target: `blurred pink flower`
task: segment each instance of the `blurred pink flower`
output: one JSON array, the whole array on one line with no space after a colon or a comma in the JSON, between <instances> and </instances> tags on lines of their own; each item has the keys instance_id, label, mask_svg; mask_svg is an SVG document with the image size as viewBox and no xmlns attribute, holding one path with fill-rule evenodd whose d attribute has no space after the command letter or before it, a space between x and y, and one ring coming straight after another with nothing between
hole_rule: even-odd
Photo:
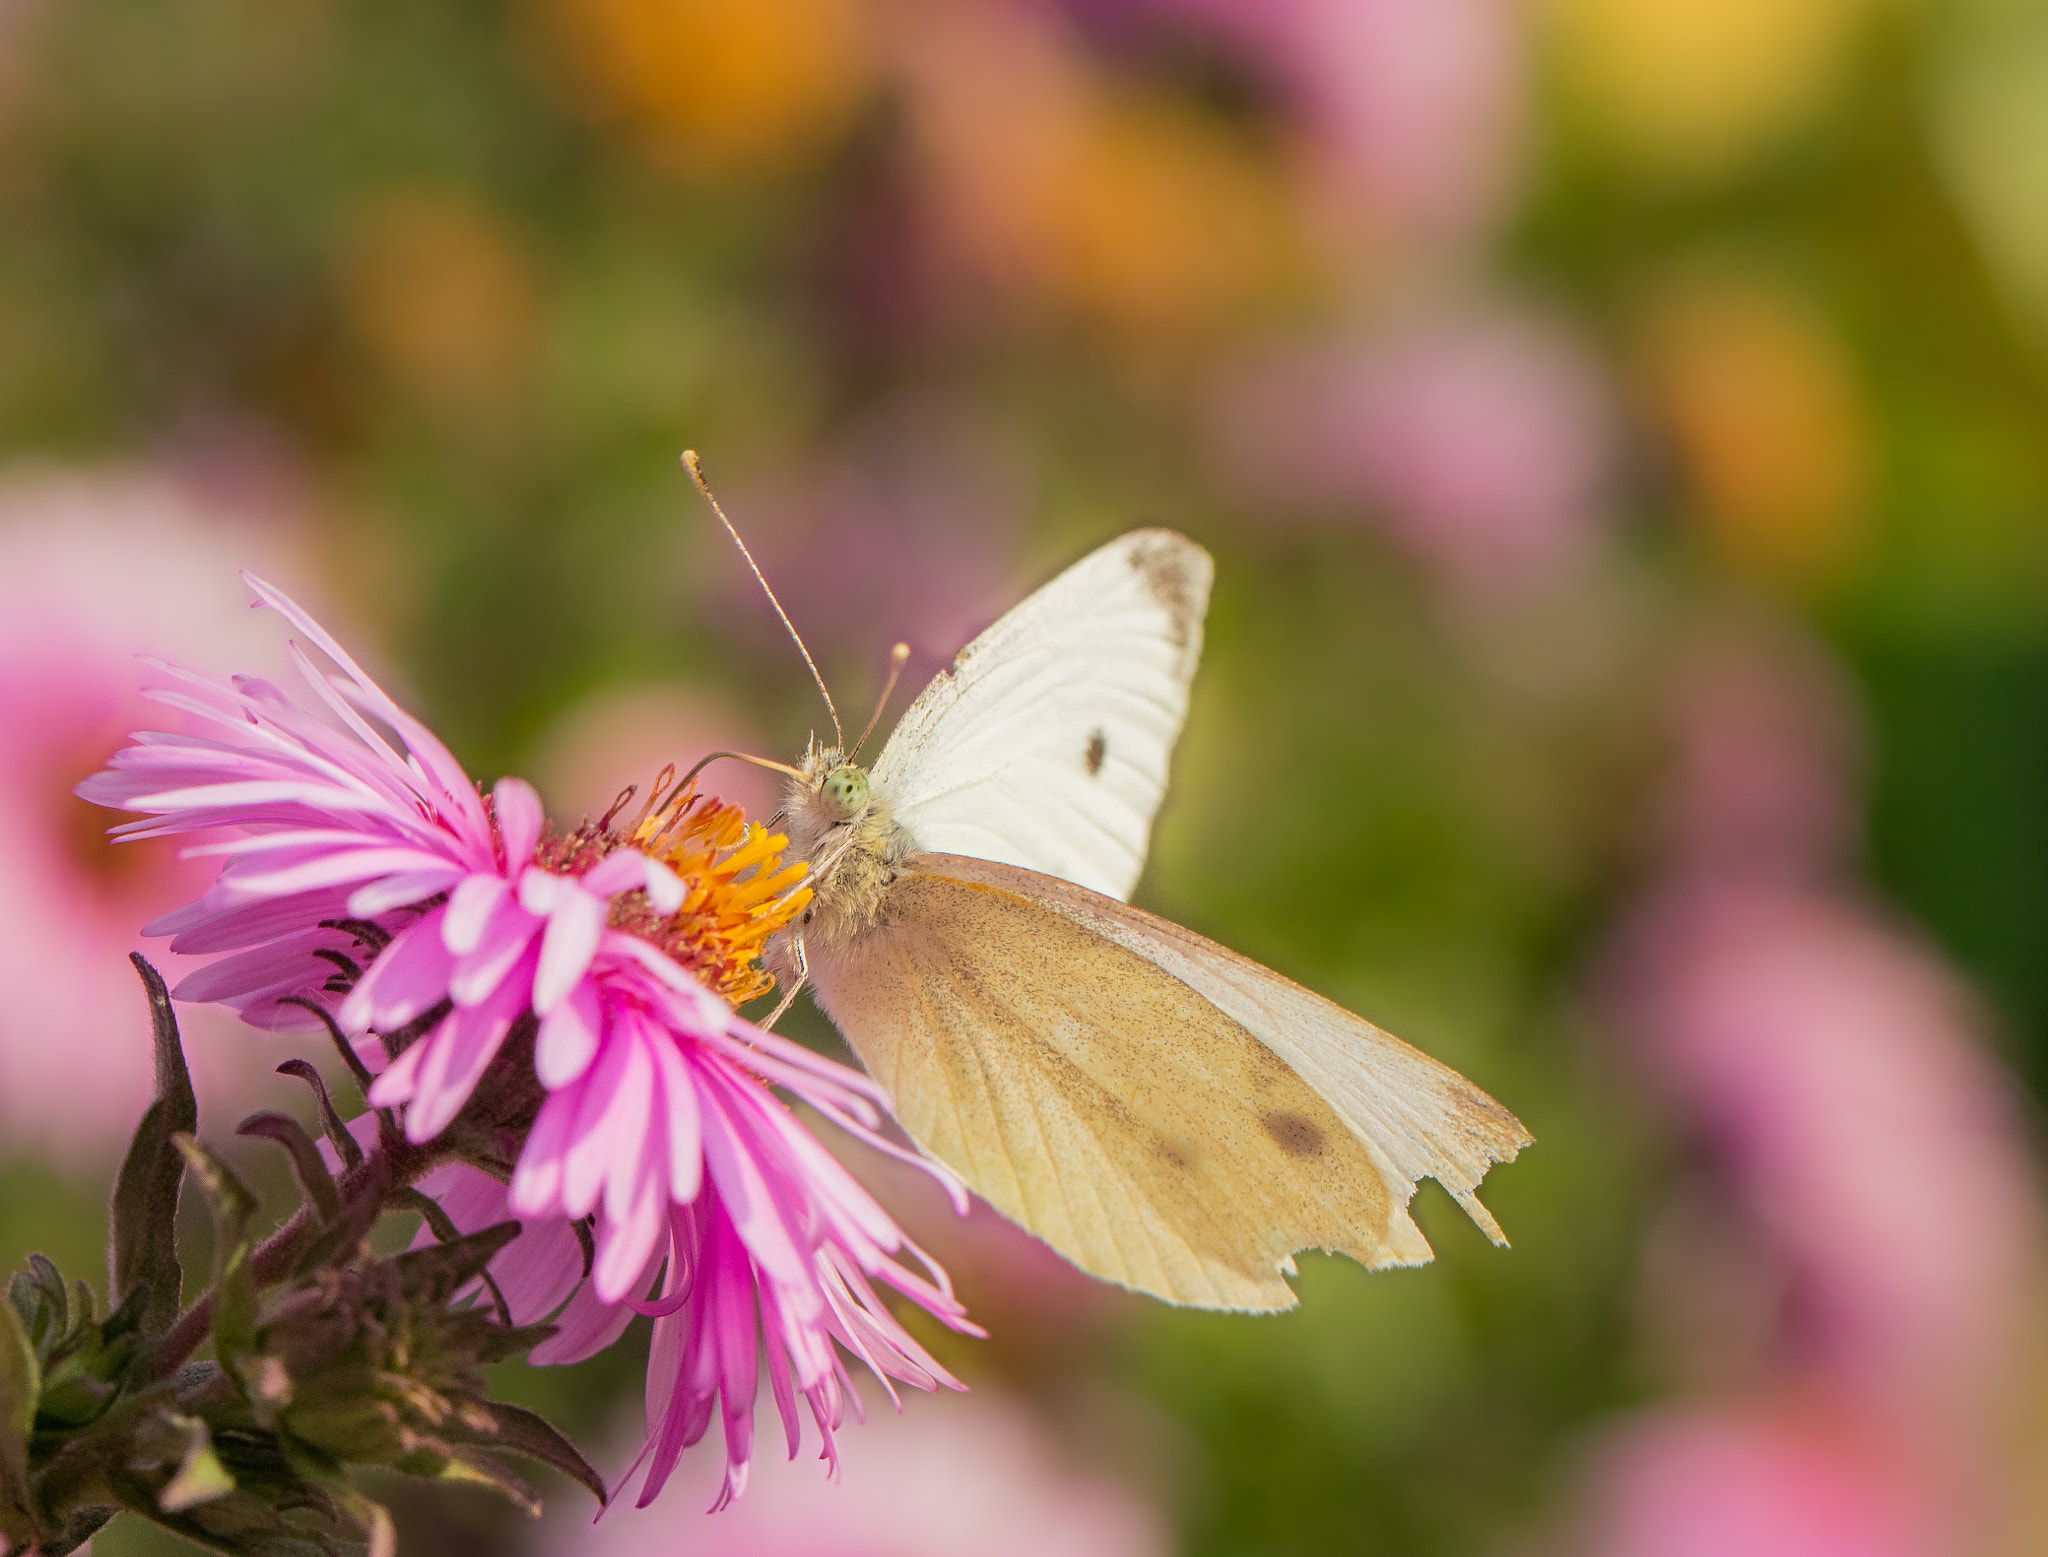
<instances>
[{"instance_id":1,"label":"blurred pink flower","mask_svg":"<svg viewBox=\"0 0 2048 1557\"><path fill-rule=\"evenodd\" d=\"M1278 91L1335 203L1353 210L1339 213L1431 244L1476 240L1504 213L1517 191L1525 114L1526 47L1520 6L1514 0L1067 0L1068 8L1084 19L1127 28L1135 21L1197 28L1211 35Z\"/></svg>"},{"instance_id":2,"label":"blurred pink flower","mask_svg":"<svg viewBox=\"0 0 2048 1557\"><path fill-rule=\"evenodd\" d=\"M1861 1472L1823 1475L1805 1440L1730 1428L1659 1430L1611 1470L1610 1496L1636 1511L1727 1499L1727 1520L1758 1520L1782 1504L1786 1530L1779 1546L1745 1544L1722 1522L1723 1544L1616 1544L1611 1550L1941 1551L1977 1508L2002 1426L2038 1273L2040 1217L2008 1079L1990 1056L1972 999L1942 962L1830 879L1851 834L1854 737L1840 683L1816 648L1748 629L1709 644L1678 676L1678 755L1662 812L1666 873L1620 935L1612 969L1616 1017L1650 1080L1672 1103L1781 1273L1782 1303L1761 1364L1828 1420L1853 1421ZM1886 1543L1861 1545L1824 1522L1794 1539L1817 1507L1848 1518L1853 1484L1881 1494L1859 1505ZM1724 1460L1743 1470L1743 1496L1724 1493Z\"/></svg>"},{"instance_id":3,"label":"blurred pink flower","mask_svg":"<svg viewBox=\"0 0 2048 1557\"><path fill-rule=\"evenodd\" d=\"M2034 1252L2036 1214L2006 1081L1983 1050L1968 999L1949 972L1927 954L1853 905L1802 891L1730 884L1686 887L1644 909L1629 944L1636 1034L1659 1081L1680 1101L1792 1276L1788 1345L1801 1366L1823 1369L1844 1391L1913 1432L1951 1439L1964 1435L1998 1387L2018 1343L2017 1326Z\"/></svg>"},{"instance_id":4,"label":"blurred pink flower","mask_svg":"<svg viewBox=\"0 0 2048 1557\"><path fill-rule=\"evenodd\" d=\"M1532 316L1483 311L1416 322L1374 341L1284 348L1243 364L1223 383L1213 405L1216 442L1232 475L1252 499L1305 516L1370 512L1392 537L1455 585L1483 592L1532 588L1570 570L1596 543L1613 436L1605 393L1591 362L1562 327Z\"/></svg>"},{"instance_id":5,"label":"blurred pink flower","mask_svg":"<svg viewBox=\"0 0 2048 1557\"><path fill-rule=\"evenodd\" d=\"M1206 14L1222 34L1263 58L1292 93L1315 152L1337 190L1363 200L1371 217L1427 238L1474 239L1503 213L1515 190L1523 115L1524 50L1520 7L1511 0L1179 0L1192 11Z\"/></svg>"},{"instance_id":6,"label":"blurred pink flower","mask_svg":"<svg viewBox=\"0 0 2048 1557\"><path fill-rule=\"evenodd\" d=\"M1653 1415L1629 1424L1596 1459L1585 1522L1570 1549L1578 1557L1915 1557L1931 1551L1883 1455L1871 1451L1848 1426L1786 1412L1701 1410Z\"/></svg>"},{"instance_id":7,"label":"blurred pink flower","mask_svg":"<svg viewBox=\"0 0 2048 1557\"><path fill-rule=\"evenodd\" d=\"M651 1500L723 1399L730 1499L747 1482L759 1331L793 1456L800 1440L794 1395L805 1395L829 1453L844 1411L842 1345L879 1372L927 1388L956 1385L889 1315L869 1283L877 1280L958 1330L974 1330L935 1265L926 1281L889 1257L914 1245L766 1088L777 1085L884 1154L910 1157L877 1135L886 1099L867 1078L746 1023L674 955L693 889L650 853L693 815L672 798L642 809L659 826L616 833L604 823L553 836L530 785L501 778L487 803L446 747L366 676L338 643L286 597L252 577L249 585L343 672L327 674L295 643L290 655L331 724L252 677L225 686L160 663L153 700L213 722L211 737L142 733L78 790L88 800L145 814L114 831L123 840L220 829L229 840L189 851L228 860L204 897L150 925L179 951L229 953L179 984L180 997L224 1000L260 1026L304 1026L314 1014L289 1002L342 995L332 1020L349 1039L397 1051L367 1092L373 1106L399 1108L414 1142L437 1138L471 1100L518 1023L533 1022L533 1068L547 1094L519 1152L508 1201L517 1216L566 1223L597 1215L593 1293L603 1305L632 1301L667 1257L649 1384L651 1463L641 1503ZM585 1262L554 1239L554 1285Z\"/></svg>"},{"instance_id":8,"label":"blurred pink flower","mask_svg":"<svg viewBox=\"0 0 2048 1557\"><path fill-rule=\"evenodd\" d=\"M654 1516L656 1529L610 1516L593 1523L557 1516L545 1528L543 1549L554 1557L631 1557L653 1551L689 1552L694 1557L1138 1557L1165 1557L1172 1545L1159 1513L1117 1482L1062 1465L1027 1411L995 1395L981 1392L940 1412L912 1403L899 1414L882 1414L844 1447L845 1479L837 1484L778 1464L763 1465L752 1498L712 1519L698 1512L711 1490L708 1464L683 1473L686 1495L670 1498Z\"/></svg>"},{"instance_id":9,"label":"blurred pink flower","mask_svg":"<svg viewBox=\"0 0 2048 1557\"><path fill-rule=\"evenodd\" d=\"M1862 762L1852 695L1842 671L1823 651L1794 632L1753 623L1706 635L1682 656L1670 689L1673 760L1656 802L1654 845L1668 875L1791 882L1825 878L1836 871L1858 832L1856 780Z\"/></svg>"},{"instance_id":10,"label":"blurred pink flower","mask_svg":"<svg viewBox=\"0 0 2048 1557\"><path fill-rule=\"evenodd\" d=\"M155 949L137 931L143 921L204 885L206 867L181 861L165 842L110 850L97 812L70 792L149 714L137 691L137 653L162 648L211 671L284 663L274 635L245 609L233 569L257 554L286 562L292 550L288 517L276 507L213 503L163 476L17 474L0 482L0 769L0 981L0 1117L9 1149L39 1149L76 1161L116 1150L149 1098L151 1084L146 1007L124 956ZM246 1094L247 1066L221 1063L218 1042L231 1025L186 1013L188 1049L208 1113Z\"/></svg>"}]
</instances>

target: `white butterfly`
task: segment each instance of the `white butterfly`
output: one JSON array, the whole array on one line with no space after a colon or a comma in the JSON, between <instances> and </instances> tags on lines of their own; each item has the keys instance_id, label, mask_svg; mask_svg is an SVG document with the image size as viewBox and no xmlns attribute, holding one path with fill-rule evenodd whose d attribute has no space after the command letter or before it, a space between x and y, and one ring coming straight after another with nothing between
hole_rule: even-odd
<instances>
[{"instance_id":1,"label":"white butterfly","mask_svg":"<svg viewBox=\"0 0 2048 1557\"><path fill-rule=\"evenodd\" d=\"M1422 1263L1432 1252L1405 1209L1420 1177L1435 1176L1496 1243L1505 1239L1474 1191L1492 1162L1511 1160L1532 1138L1511 1114L1452 1070L1286 978L1124 902L1140 874L1199 653L1213 565L1201 547L1169 531L1125 534L1074 565L983 633L915 700L869 773L815 742L791 782L782 813L795 855L811 864L815 900L771 951L787 984L807 983L894 1104L903 1128L997 1208L1092 1274L1178 1304L1249 1311L1292 1307L1293 1253L1308 1247L1346 1253L1371 1268Z\"/></svg>"}]
</instances>

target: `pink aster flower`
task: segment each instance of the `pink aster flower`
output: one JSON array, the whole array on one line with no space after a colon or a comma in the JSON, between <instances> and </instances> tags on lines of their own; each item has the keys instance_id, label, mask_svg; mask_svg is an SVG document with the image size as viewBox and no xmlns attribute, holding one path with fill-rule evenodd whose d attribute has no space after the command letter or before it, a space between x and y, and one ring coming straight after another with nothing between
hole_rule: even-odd
<instances>
[{"instance_id":1,"label":"pink aster flower","mask_svg":"<svg viewBox=\"0 0 2048 1557\"><path fill-rule=\"evenodd\" d=\"M801 1437L794 1397L805 1396L829 1454L849 1400L841 1346L886 1378L959 1387L890 1317L871 1285L880 1281L957 1329L974 1330L936 1265L920 1277L892 1257L914 1245L767 1089L779 1086L871 1146L910 1158L879 1135L885 1099L867 1078L746 1023L719 993L749 993L759 938L802 907L801 870L767 875L777 841L682 796L649 803L626 833L604 821L554 836L530 785L502 778L488 801L433 734L394 703L320 626L272 587L249 583L342 671L327 675L294 643L291 656L332 722L325 722L261 680L222 685L158 664L166 683L150 696L216 726L216 736L141 734L79 793L145 816L113 831L123 840L217 828L230 836L192 851L227 859L205 896L149 926L179 951L227 953L178 985L180 998L227 1001L257 1025L281 1027L318 1019L297 1001L329 1004L334 1023L381 1070L368 1091L373 1106L400 1109L411 1141L437 1139L487 1083L516 1028L531 1031L533 1073L545 1091L502 1204L470 1183L461 1213L498 1221L505 1206L529 1224L507 1269L524 1319L545 1316L585 1274L578 1221L596 1218L590 1278L542 1360L571 1361L611 1341L665 1259L650 1392L649 1501L722 1399L730 1498L746 1484L759 1335L793 1454ZM684 915L685 902L709 901L715 912Z\"/></svg>"},{"instance_id":2,"label":"pink aster flower","mask_svg":"<svg viewBox=\"0 0 2048 1557\"><path fill-rule=\"evenodd\" d=\"M928 1389L962 1387L912 1339L878 1298L877 1283L909 1298L956 1330L977 1335L939 1266L924 1258L845 1168L759 1083L770 1080L893 1155L908 1156L874 1137L874 1088L852 1072L754 1028L744 1044L722 1026L744 1027L712 995L642 978L638 966L602 970L591 1026L611 1036L543 1105L509 1190L470 1168L449 1168L430 1184L458 1226L469 1231L517 1216L525 1229L492 1265L516 1323L544 1320L568 1297L582 1259L574 1222L601 1210L592 1276L555 1319L560 1331L530 1356L535 1363L577 1362L616 1340L635 1310L656 1315L647 1389L644 1508L720 1414L728 1462L718 1507L744 1492L751 1458L752 1408L764 1362L792 1458L802 1443L800 1396L836 1469L835 1431L860 1407L836 1344L880 1376ZM633 1302L664 1260L667 1271L658 1301ZM925 1265L923 1276L892 1257L907 1249ZM672 1040L697 1023L695 1045Z\"/></svg>"}]
</instances>

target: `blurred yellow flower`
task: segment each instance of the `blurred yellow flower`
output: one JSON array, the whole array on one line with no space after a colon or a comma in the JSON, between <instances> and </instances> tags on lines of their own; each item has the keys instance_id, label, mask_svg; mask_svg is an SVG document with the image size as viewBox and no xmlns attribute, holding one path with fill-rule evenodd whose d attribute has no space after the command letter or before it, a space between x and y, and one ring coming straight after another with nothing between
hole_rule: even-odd
<instances>
[{"instance_id":1,"label":"blurred yellow flower","mask_svg":"<svg viewBox=\"0 0 2048 1557\"><path fill-rule=\"evenodd\" d=\"M335 283L349 328L381 368L423 404L453 411L498 404L507 388L519 383L531 362L539 321L538 288L516 238L492 212L462 190L390 190L359 207L345 227L336 262Z\"/></svg>"},{"instance_id":2,"label":"blurred yellow flower","mask_svg":"<svg viewBox=\"0 0 2048 1557\"><path fill-rule=\"evenodd\" d=\"M906 36L904 73L925 181L950 249L973 271L1021 291L1046 295L1126 335L1154 339L1196 332L1235 312L1272 285L1289 265L1298 236L1276 170L1256 145L1190 105L1117 87L1102 77L1051 20L1019 8L964 4L927 9Z\"/></svg>"},{"instance_id":3,"label":"blurred yellow flower","mask_svg":"<svg viewBox=\"0 0 2048 1557\"><path fill-rule=\"evenodd\" d=\"M1653 407L1664 423L1688 486L1696 515L1725 561L1767 581L1794 586L1822 583L1851 558L1864 535L1870 474L1869 436L1853 365L1824 322L1799 300L1763 284L1732 278L1696 278L1671 285L1646 313L1642 351Z\"/></svg>"},{"instance_id":4,"label":"blurred yellow flower","mask_svg":"<svg viewBox=\"0 0 2048 1557\"><path fill-rule=\"evenodd\" d=\"M1860 25L1883 0L1547 0L1554 41L1565 77L1624 150L1668 172L1716 171L1740 160L1812 111L1832 87Z\"/></svg>"},{"instance_id":5,"label":"blurred yellow flower","mask_svg":"<svg viewBox=\"0 0 2048 1557\"><path fill-rule=\"evenodd\" d=\"M871 19L862 0L544 0L548 51L562 65L568 85L596 115L615 124L656 164L688 175L741 178L796 166L829 145L850 119L872 80Z\"/></svg>"}]
</instances>

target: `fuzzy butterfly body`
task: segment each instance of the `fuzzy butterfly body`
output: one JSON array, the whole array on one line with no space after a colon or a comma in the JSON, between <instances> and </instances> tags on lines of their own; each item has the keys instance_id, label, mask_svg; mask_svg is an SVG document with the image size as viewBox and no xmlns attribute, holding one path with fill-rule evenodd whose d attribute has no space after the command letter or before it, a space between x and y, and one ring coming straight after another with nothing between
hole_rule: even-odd
<instances>
[{"instance_id":1,"label":"fuzzy butterfly body","mask_svg":"<svg viewBox=\"0 0 2048 1557\"><path fill-rule=\"evenodd\" d=\"M771 949L784 980L806 980L919 1142L994 1205L1088 1272L1175 1303L1250 1311L1292 1307L1292 1253L1307 1247L1346 1253L1371 1268L1426 1262L1431 1250L1405 1209L1420 1177L1437 1177L1490 1237L1504 1241L1475 1191L1491 1162L1509 1160L1532 1138L1504 1108L1452 1070L1280 975L1124 902L1140 873L1199 656L1212 564L1200 547L1168 531L1126 534L1077 563L983 633L914 701L870 773L814 745L790 785L782 815L794 854L811 864L814 903Z\"/></svg>"}]
</instances>

